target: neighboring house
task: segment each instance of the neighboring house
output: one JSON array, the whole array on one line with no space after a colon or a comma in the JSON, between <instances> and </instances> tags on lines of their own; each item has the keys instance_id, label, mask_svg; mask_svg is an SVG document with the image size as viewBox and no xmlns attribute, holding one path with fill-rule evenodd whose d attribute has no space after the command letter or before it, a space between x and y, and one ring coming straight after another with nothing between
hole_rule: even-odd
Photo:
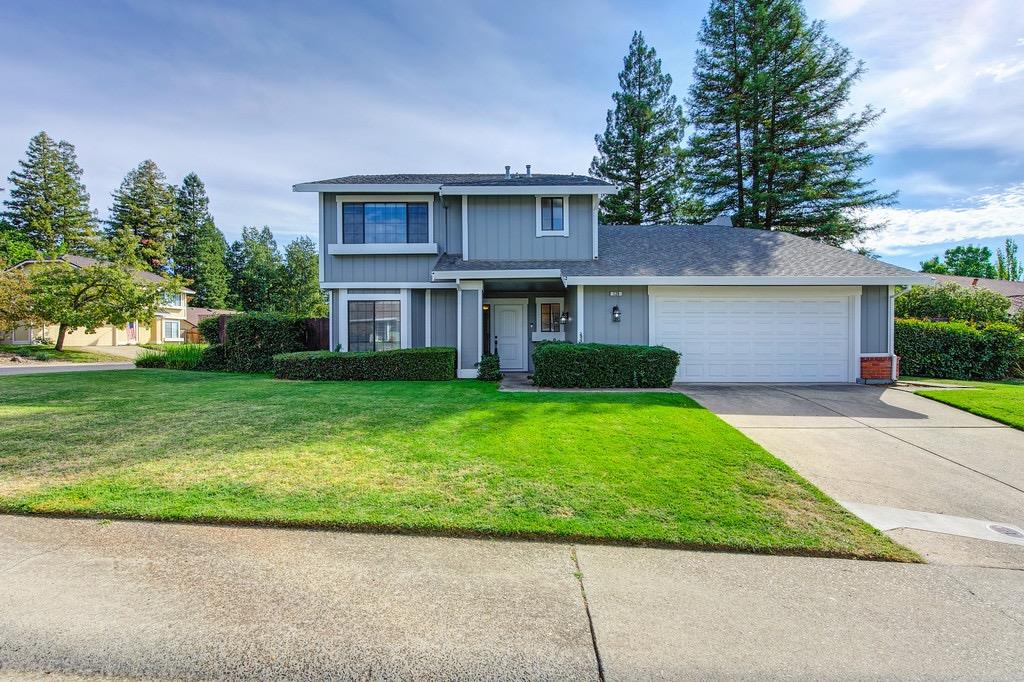
<instances>
[{"instance_id":1,"label":"neighboring house","mask_svg":"<svg viewBox=\"0 0 1024 682\"><path fill-rule=\"evenodd\" d=\"M131 322L122 327L106 325L97 328L92 334L82 329L66 332L65 346L102 346L136 345L146 343L168 343L183 342L188 313L188 295L194 293L191 289L183 289L181 293L166 297L153 320L149 322ZM58 334L58 324L47 324L37 327L22 326L7 336L0 332L0 343L27 344L46 341L54 342ZM100 263L96 259L74 255L66 255L60 258L74 267L85 268ZM136 270L134 274L137 278L153 282L164 282L164 278L152 272ZM38 261L26 261L13 266L17 268L30 266Z\"/></svg>"},{"instance_id":2,"label":"neighboring house","mask_svg":"<svg viewBox=\"0 0 1024 682\"><path fill-rule=\"evenodd\" d=\"M198 327L199 323L204 319L211 317L218 317L221 315L233 315L238 314L238 311L226 309L218 309L195 307L189 306L187 309L187 319L182 322L183 336L187 342L194 343L201 343L203 340L199 332Z\"/></svg>"},{"instance_id":3,"label":"neighboring house","mask_svg":"<svg viewBox=\"0 0 1024 682\"><path fill-rule=\"evenodd\" d=\"M952 282L967 287L986 289L993 291L1007 297L1011 303L1009 314L1013 315L1024 309L1024 282L950 275L932 274L931 276L940 283L945 282Z\"/></svg>"},{"instance_id":4,"label":"neighboring house","mask_svg":"<svg viewBox=\"0 0 1024 682\"><path fill-rule=\"evenodd\" d=\"M696 382L847 382L891 379L896 370L893 358L893 292L896 285L932 283L930 277L786 233L718 226L599 226L599 198L616 188L588 176L533 174L528 173L357 175L295 185L294 191L319 193L321 287L329 292L331 347L349 351L454 345L458 350L458 377L473 377L482 354L497 351L504 371L529 371L532 345L541 340L664 345L683 354L677 380Z\"/></svg>"}]
</instances>

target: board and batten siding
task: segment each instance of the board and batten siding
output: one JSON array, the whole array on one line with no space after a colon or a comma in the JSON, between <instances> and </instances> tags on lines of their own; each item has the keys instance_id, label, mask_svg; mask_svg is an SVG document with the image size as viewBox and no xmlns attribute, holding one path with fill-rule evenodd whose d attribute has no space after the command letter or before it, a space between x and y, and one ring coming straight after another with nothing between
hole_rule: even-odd
<instances>
[{"instance_id":1,"label":"board and batten siding","mask_svg":"<svg viewBox=\"0 0 1024 682\"><path fill-rule=\"evenodd\" d=\"M421 289L414 289L409 291L409 301L411 310L409 311L411 326L410 324L411 333L410 346L413 348L422 348L426 346L425 323L425 290ZM404 310L401 314L406 314Z\"/></svg>"},{"instance_id":2,"label":"board and batten siding","mask_svg":"<svg viewBox=\"0 0 1024 682\"><path fill-rule=\"evenodd\" d=\"M649 330L648 286L585 286L583 295L584 343L625 344L647 345ZM620 322L613 322L611 316L612 307L618 305L622 316ZM622 292L622 296L612 296L611 292Z\"/></svg>"},{"instance_id":3,"label":"board and batten siding","mask_svg":"<svg viewBox=\"0 0 1024 682\"><path fill-rule=\"evenodd\" d=\"M861 297L861 353L888 353L889 347L888 286L863 286Z\"/></svg>"},{"instance_id":4,"label":"board and batten siding","mask_svg":"<svg viewBox=\"0 0 1024 682\"><path fill-rule=\"evenodd\" d=\"M590 260L593 256L592 195L572 195L569 199L568 216L568 236L536 236L536 196L514 196L469 196L467 201L468 209L468 224L469 258L473 260Z\"/></svg>"},{"instance_id":5,"label":"board and batten siding","mask_svg":"<svg viewBox=\"0 0 1024 682\"><path fill-rule=\"evenodd\" d=\"M478 319L481 312L481 290L470 289L458 290L462 302L460 323L462 328L461 346L458 350L459 369L473 369L477 364L480 352L481 335L479 329Z\"/></svg>"},{"instance_id":6,"label":"board and batten siding","mask_svg":"<svg viewBox=\"0 0 1024 682\"><path fill-rule=\"evenodd\" d=\"M453 289L433 289L430 293L430 317L431 333L430 346L435 347L456 347L458 334L457 327L457 291Z\"/></svg>"}]
</instances>

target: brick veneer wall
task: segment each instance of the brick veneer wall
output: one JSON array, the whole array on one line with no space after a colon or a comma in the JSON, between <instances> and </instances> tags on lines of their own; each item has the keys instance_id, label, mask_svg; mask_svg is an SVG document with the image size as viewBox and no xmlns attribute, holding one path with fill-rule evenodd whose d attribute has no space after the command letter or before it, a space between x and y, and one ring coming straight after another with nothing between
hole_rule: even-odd
<instances>
[{"instance_id":1,"label":"brick veneer wall","mask_svg":"<svg viewBox=\"0 0 1024 682\"><path fill-rule=\"evenodd\" d=\"M895 361L896 373L898 377L899 361L899 356L874 356L870 357L861 357L860 362L861 380L874 383L879 382L891 382L893 375L893 364Z\"/></svg>"}]
</instances>

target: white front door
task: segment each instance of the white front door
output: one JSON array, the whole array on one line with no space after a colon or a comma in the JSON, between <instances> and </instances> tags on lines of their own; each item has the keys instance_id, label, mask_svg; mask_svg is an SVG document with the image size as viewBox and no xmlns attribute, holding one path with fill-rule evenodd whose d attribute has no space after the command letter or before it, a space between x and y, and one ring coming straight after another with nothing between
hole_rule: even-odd
<instances>
[{"instance_id":1,"label":"white front door","mask_svg":"<svg viewBox=\"0 0 1024 682\"><path fill-rule=\"evenodd\" d=\"M526 332L526 304L522 303L494 302L491 307L493 334L495 338L495 347L499 357L501 369L526 371L527 367Z\"/></svg>"}]
</instances>

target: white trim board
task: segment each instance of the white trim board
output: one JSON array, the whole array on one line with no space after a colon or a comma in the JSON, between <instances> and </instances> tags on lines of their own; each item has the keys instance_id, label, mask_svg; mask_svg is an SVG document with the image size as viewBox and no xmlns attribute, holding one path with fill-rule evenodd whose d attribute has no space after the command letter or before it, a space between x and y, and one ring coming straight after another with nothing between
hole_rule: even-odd
<instances>
[{"instance_id":1,"label":"white trim board","mask_svg":"<svg viewBox=\"0 0 1024 682\"><path fill-rule=\"evenodd\" d=\"M536 270L486 270L464 271L432 271L432 280L491 279L525 279L536 278L557 279L561 278L561 271L557 269L540 269Z\"/></svg>"},{"instance_id":2,"label":"white trim board","mask_svg":"<svg viewBox=\"0 0 1024 682\"><path fill-rule=\"evenodd\" d=\"M501 368L510 371L527 371L529 364L529 349L530 339L528 314L529 298L488 298L483 300L482 305L488 305L491 335L494 336L494 312L495 306L503 305L518 306L522 311L523 328L521 330L522 348L522 366L517 368ZM482 313L481 311L480 330L480 336L482 344ZM482 358L482 346L481 348L481 360ZM497 351L496 346L493 350Z\"/></svg>"},{"instance_id":3,"label":"white trim board","mask_svg":"<svg viewBox=\"0 0 1024 682\"><path fill-rule=\"evenodd\" d=\"M369 282L320 282L320 289L400 289L404 288L421 289L454 289L458 286L455 281L449 282L378 282L373 281Z\"/></svg>"},{"instance_id":4,"label":"white trim board","mask_svg":"<svg viewBox=\"0 0 1024 682\"><path fill-rule=\"evenodd\" d=\"M547 195L600 195L616 193L617 189L611 186L571 185L442 185L440 191L440 195L486 195L490 196L525 195L536 195L540 193Z\"/></svg>"},{"instance_id":5,"label":"white trim board","mask_svg":"<svg viewBox=\"0 0 1024 682\"><path fill-rule=\"evenodd\" d=\"M530 340L534 341L551 340L564 341L566 333L565 326L559 323L560 332L544 332L541 328L541 310L542 304L548 304L555 303L559 304L560 314L566 312L565 301L565 297L536 297L534 302L535 304L535 314L534 318L535 329L530 335Z\"/></svg>"},{"instance_id":6,"label":"white trim board","mask_svg":"<svg viewBox=\"0 0 1024 682\"><path fill-rule=\"evenodd\" d=\"M408 184L347 184L324 182L310 182L308 183L299 183L292 186L292 192L356 193L379 193L418 192L439 193L442 185L434 183Z\"/></svg>"},{"instance_id":7,"label":"white trim board","mask_svg":"<svg viewBox=\"0 0 1024 682\"><path fill-rule=\"evenodd\" d=\"M336 233L336 242L333 246L345 247L360 246L370 246L374 247L389 246L420 246L433 245L434 250L425 253L437 253L437 246L434 239L434 194L397 194L385 196L347 194L335 197L337 206ZM428 211L428 240L426 245L419 243L368 244L364 242L359 244L348 244L344 243L343 224L344 203L398 203L426 203ZM385 250L383 251L357 251L351 252L341 251L337 253L393 253ZM397 253L421 253L418 251L400 251Z\"/></svg>"},{"instance_id":8,"label":"white trim board","mask_svg":"<svg viewBox=\"0 0 1024 682\"><path fill-rule=\"evenodd\" d=\"M403 254L419 254L436 255L439 251L439 247L436 243L429 242L425 243L366 243L348 244L334 243L328 245L328 255L380 255Z\"/></svg>"}]
</instances>

